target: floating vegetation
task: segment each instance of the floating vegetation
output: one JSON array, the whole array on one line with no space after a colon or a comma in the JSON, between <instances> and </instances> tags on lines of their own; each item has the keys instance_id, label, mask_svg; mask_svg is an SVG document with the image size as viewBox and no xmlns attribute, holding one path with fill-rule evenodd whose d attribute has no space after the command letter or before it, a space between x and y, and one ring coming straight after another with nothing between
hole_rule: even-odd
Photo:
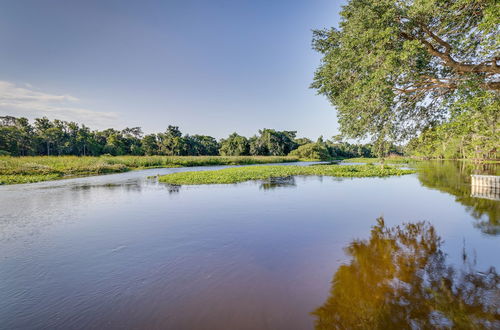
<instances>
[{"instance_id":1,"label":"floating vegetation","mask_svg":"<svg viewBox=\"0 0 500 330\"><path fill-rule=\"evenodd\" d=\"M389 166L357 165L323 165L301 166L282 166L271 165L267 166L255 166L231 168L209 171L181 172L164 175L159 177L159 181L166 183L180 185L211 184L225 184L241 182L252 180L264 180L272 178L281 178L293 176L321 176L344 177L381 177L414 173L414 170L404 170Z\"/></svg>"}]
</instances>

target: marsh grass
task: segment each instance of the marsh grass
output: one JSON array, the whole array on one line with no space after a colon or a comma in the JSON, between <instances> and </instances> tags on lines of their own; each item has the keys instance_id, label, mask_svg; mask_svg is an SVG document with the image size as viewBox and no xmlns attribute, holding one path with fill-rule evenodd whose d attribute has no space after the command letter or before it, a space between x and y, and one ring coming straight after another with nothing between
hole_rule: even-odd
<instances>
[{"instance_id":1,"label":"marsh grass","mask_svg":"<svg viewBox=\"0 0 500 330\"><path fill-rule=\"evenodd\" d=\"M160 182L179 185L218 184L225 184L242 182L252 180L264 180L272 178L280 178L294 176L312 176L355 177L381 177L414 173L412 170L404 170L389 166L357 165L322 165L300 166L271 166L260 166L240 167L209 171L187 172L181 172L164 175L159 177Z\"/></svg>"},{"instance_id":2,"label":"marsh grass","mask_svg":"<svg viewBox=\"0 0 500 330\"><path fill-rule=\"evenodd\" d=\"M49 157L45 156L21 157L0 156L0 184L6 184L27 183L59 179L61 178L123 172L136 169L171 167L207 166L216 165L239 165L290 162L299 161L295 157L249 156L145 156L114 156L88 157L66 156L55 156Z\"/></svg>"}]
</instances>

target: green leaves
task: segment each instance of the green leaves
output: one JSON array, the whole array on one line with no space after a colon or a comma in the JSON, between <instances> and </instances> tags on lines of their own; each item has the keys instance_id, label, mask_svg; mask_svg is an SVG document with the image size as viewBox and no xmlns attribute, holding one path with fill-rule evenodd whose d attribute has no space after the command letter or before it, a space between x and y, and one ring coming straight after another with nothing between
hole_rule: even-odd
<instances>
[{"instance_id":1,"label":"green leaves","mask_svg":"<svg viewBox=\"0 0 500 330\"><path fill-rule=\"evenodd\" d=\"M247 138L243 136L238 135L237 133L233 133L226 139L221 140L221 146L219 151L221 155L226 156L234 156L249 155L249 144Z\"/></svg>"},{"instance_id":2,"label":"green leaves","mask_svg":"<svg viewBox=\"0 0 500 330\"><path fill-rule=\"evenodd\" d=\"M497 159L499 151L500 121L500 97L489 91L482 91L459 99L450 106L450 119L446 122L438 126L433 127L426 130L417 138L410 141L407 149L407 153L417 156L452 159L463 158L488 159Z\"/></svg>"},{"instance_id":3,"label":"green leaves","mask_svg":"<svg viewBox=\"0 0 500 330\"><path fill-rule=\"evenodd\" d=\"M300 146L296 149L291 152L289 156L295 156L301 159L314 160L327 160L332 158L327 147L325 143L321 143L317 142L318 143L310 143Z\"/></svg>"}]
</instances>

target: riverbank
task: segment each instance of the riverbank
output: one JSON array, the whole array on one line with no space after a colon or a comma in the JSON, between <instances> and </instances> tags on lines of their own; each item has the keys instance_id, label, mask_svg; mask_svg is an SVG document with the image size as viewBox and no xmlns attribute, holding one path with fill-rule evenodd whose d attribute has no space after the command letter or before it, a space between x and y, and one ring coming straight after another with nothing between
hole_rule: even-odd
<instances>
[{"instance_id":1,"label":"riverbank","mask_svg":"<svg viewBox=\"0 0 500 330\"><path fill-rule=\"evenodd\" d=\"M172 173L159 177L159 181L166 183L180 185L217 184L225 184L242 182L252 180L263 180L272 178L293 176L300 175L307 175L341 177L382 177L396 175L404 175L416 172L412 170L405 170L390 166L358 165L322 165L300 166L274 166L241 167L210 171Z\"/></svg>"},{"instance_id":2,"label":"riverbank","mask_svg":"<svg viewBox=\"0 0 500 330\"><path fill-rule=\"evenodd\" d=\"M31 183L73 177L125 172L132 170L151 168L172 167L211 166L222 165L242 165L289 162L300 161L295 157L267 156L112 156L90 157L64 156L35 156L19 157L1 156L0 161L0 184L10 184Z\"/></svg>"}]
</instances>

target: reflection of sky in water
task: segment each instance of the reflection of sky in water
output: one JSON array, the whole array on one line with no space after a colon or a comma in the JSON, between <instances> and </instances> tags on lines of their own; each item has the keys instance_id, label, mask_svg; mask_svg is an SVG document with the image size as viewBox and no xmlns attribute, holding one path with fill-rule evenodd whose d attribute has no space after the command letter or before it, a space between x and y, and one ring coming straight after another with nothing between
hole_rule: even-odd
<instances>
[{"instance_id":1,"label":"reflection of sky in water","mask_svg":"<svg viewBox=\"0 0 500 330\"><path fill-rule=\"evenodd\" d=\"M348 260L342 249L355 238L368 238L377 217L384 216L388 227L410 221L430 221L444 240L443 250L447 253L451 264L461 264L463 246L477 261L477 268L500 267L497 250L500 236L486 235L472 225L477 221L453 195L422 186L416 175L386 178L340 179L325 177L297 177L279 182L249 182L233 185L189 186L176 187L160 184L146 176L186 169L154 169L111 175L26 185L0 187L0 296L0 319L7 320L7 325L37 324L41 327L68 326L104 326L108 320L117 326L157 326L166 324L178 328L194 328L198 325L238 327L242 324L303 329L311 326L312 318L308 313L326 300L332 276L339 265Z\"/></svg>"}]
</instances>

